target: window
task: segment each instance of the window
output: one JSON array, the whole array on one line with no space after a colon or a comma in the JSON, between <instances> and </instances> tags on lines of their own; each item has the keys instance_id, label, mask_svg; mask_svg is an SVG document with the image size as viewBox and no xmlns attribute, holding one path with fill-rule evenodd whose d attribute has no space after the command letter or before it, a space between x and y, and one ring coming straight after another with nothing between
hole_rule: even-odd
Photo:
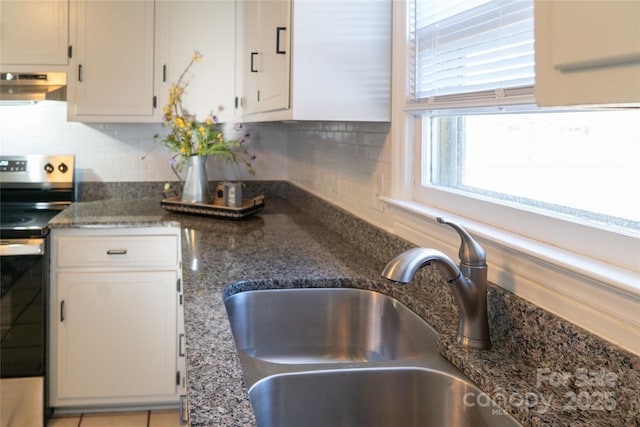
<instances>
[{"instance_id":1,"label":"window","mask_svg":"<svg viewBox=\"0 0 640 427\"><path fill-rule=\"evenodd\" d=\"M454 105L456 100L474 106L492 104L505 97L505 90L524 88L524 94L532 94L534 81L533 1L513 0L457 0L444 2L440 0L419 0L412 14L415 18L414 28L411 32L413 39L412 53L415 69L412 73L412 98L422 104L427 103L441 108ZM464 93L463 97L455 96Z\"/></svg>"},{"instance_id":2,"label":"window","mask_svg":"<svg viewBox=\"0 0 640 427\"><path fill-rule=\"evenodd\" d=\"M625 231L640 231L640 199L637 195L640 176L637 163L640 158L640 128L637 124L640 117L637 111L547 112L532 112L485 114L468 113L453 115L428 114L424 117L426 130L423 140L424 163L422 169L421 186L439 186L473 194L479 197L552 213L558 216L567 216L599 226L613 227Z\"/></svg>"},{"instance_id":3,"label":"window","mask_svg":"<svg viewBox=\"0 0 640 427\"><path fill-rule=\"evenodd\" d=\"M533 0L466 0L443 2L436 0L419 0L410 6L409 46L409 75L407 111L414 116L419 135L416 149L421 160L415 169L414 199L430 205L469 216L457 197L449 203L433 193L444 192L548 216L635 235L640 231L640 198L635 196L640 176L635 163L640 159L640 110L580 111L541 110L534 105L534 59ZM514 221L514 232L522 233L522 221ZM492 219L479 217L481 221L490 223Z\"/></svg>"},{"instance_id":4,"label":"window","mask_svg":"<svg viewBox=\"0 0 640 427\"><path fill-rule=\"evenodd\" d=\"M432 219L437 216L448 216L461 222L486 247L490 281L640 355L637 337L640 302L640 200L638 196L640 140L640 110L540 109L535 104L533 0L410 0L394 2L393 90L391 162L391 196L382 198L391 211L391 227L396 234L418 245L433 245L455 257L458 242Z\"/></svg>"}]
</instances>

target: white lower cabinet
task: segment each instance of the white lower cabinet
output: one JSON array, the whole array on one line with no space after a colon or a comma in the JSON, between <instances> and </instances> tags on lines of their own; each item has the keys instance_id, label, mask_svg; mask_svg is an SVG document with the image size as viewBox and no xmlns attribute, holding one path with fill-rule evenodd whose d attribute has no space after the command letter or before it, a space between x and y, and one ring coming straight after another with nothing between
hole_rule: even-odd
<instances>
[{"instance_id":1,"label":"white lower cabinet","mask_svg":"<svg viewBox=\"0 0 640 427\"><path fill-rule=\"evenodd\" d=\"M49 403L54 408L100 408L176 406L185 391L184 335L181 280L179 228L119 229L52 229L51 240L50 358ZM164 265L148 255L158 253Z\"/></svg>"}]
</instances>

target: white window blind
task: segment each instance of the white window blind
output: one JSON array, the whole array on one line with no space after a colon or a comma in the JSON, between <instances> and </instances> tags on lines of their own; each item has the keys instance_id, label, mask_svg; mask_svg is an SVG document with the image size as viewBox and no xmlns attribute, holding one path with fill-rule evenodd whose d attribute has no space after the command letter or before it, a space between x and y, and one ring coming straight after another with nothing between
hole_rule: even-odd
<instances>
[{"instance_id":1,"label":"white window blind","mask_svg":"<svg viewBox=\"0 0 640 427\"><path fill-rule=\"evenodd\" d=\"M430 108L445 108L528 103L533 101L534 69L534 51L533 0L416 0L412 16L416 27L410 32L414 38L408 62L415 67L410 76L411 103Z\"/></svg>"}]
</instances>

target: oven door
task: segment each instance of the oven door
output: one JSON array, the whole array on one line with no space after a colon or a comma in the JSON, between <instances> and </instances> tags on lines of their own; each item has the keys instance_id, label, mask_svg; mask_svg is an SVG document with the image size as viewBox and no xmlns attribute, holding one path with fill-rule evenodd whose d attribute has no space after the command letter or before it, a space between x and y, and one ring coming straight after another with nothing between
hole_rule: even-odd
<instances>
[{"instance_id":1,"label":"oven door","mask_svg":"<svg viewBox=\"0 0 640 427\"><path fill-rule=\"evenodd\" d=\"M45 335L46 304L45 271L45 239L12 239L0 241L0 282L1 286L0 317L0 385L1 407L0 426L42 426L44 421Z\"/></svg>"}]
</instances>

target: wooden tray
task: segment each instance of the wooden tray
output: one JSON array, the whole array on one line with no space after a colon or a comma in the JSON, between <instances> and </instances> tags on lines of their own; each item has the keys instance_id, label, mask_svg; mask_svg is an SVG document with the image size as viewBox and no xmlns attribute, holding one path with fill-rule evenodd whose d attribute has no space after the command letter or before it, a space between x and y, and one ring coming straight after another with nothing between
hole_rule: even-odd
<instances>
[{"instance_id":1,"label":"wooden tray","mask_svg":"<svg viewBox=\"0 0 640 427\"><path fill-rule=\"evenodd\" d=\"M213 204L193 203L182 202L180 197L174 197L161 200L161 205L164 209L174 212L207 216L217 218L238 220L260 212L264 210L264 196L262 195L251 199L244 199L241 207L232 207L223 205L222 199L216 198Z\"/></svg>"}]
</instances>

